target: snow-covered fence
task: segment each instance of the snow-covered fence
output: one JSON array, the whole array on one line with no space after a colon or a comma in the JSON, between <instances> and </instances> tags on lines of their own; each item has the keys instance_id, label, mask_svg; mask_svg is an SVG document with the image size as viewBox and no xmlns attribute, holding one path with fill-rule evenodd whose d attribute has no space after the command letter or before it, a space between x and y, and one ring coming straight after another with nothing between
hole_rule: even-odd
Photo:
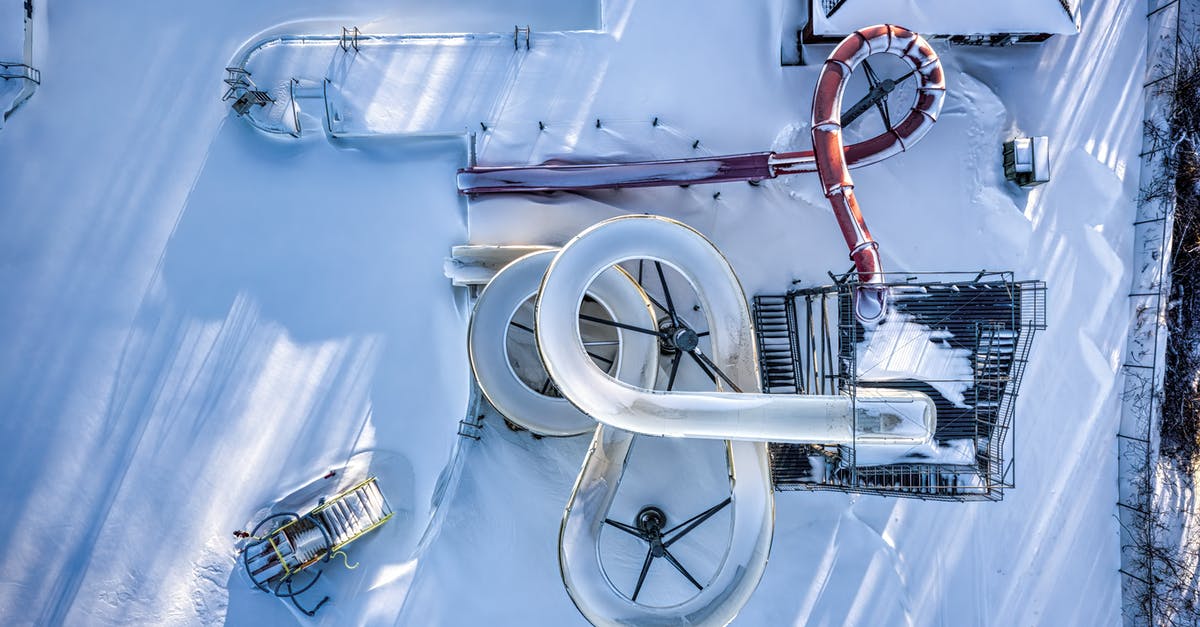
<instances>
[{"instance_id":1,"label":"snow-covered fence","mask_svg":"<svg viewBox=\"0 0 1200 627\"><path fill-rule=\"evenodd\" d=\"M1141 163L1141 185L1143 190L1135 216L1134 274L1130 294L1133 313L1124 362L1123 408L1118 435L1119 477L1117 513L1120 524L1121 567L1124 620L1127 625L1177 624L1180 617L1195 619L1195 612L1184 607L1192 593L1178 587L1191 579L1180 568L1178 548L1165 538L1171 516L1158 501L1155 489L1161 484L1159 452L1167 341L1167 317L1171 284L1170 267L1177 202L1169 157L1177 146L1169 132L1175 88L1186 60L1182 58L1184 25L1194 23L1196 0L1150 0L1148 8L1148 39Z\"/></svg>"}]
</instances>

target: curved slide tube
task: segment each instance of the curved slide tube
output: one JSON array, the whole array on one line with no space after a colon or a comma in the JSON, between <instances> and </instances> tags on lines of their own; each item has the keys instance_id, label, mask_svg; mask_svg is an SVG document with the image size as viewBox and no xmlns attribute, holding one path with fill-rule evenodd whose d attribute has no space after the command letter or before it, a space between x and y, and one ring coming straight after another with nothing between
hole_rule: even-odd
<instances>
[{"instance_id":1,"label":"curved slide tube","mask_svg":"<svg viewBox=\"0 0 1200 627\"><path fill-rule=\"evenodd\" d=\"M520 385L507 362L495 362L503 352L502 336L516 309L536 291L535 328L541 362L565 398L584 415L600 422L564 515L560 533L560 564L564 583L574 603L587 619L596 625L722 625L731 621L753 592L765 568L773 532L773 486L770 479L767 441L831 444L862 442L907 448L928 442L935 428L936 408L927 396L915 392L881 389L857 397L762 395L752 321L741 286L728 262L704 236L677 221L655 216L626 216L605 221L584 231L561 250L530 254L499 273L478 301L470 334L472 362L481 387L509 419L542 429L563 427L533 422L542 401L520 397L505 399L495 385ZM599 552L601 530L623 475L635 434L726 439L731 518L728 542L716 571L694 597L665 608L640 604L619 591L606 574ZM613 266L632 259L653 259L675 268L695 289L709 326L712 362L738 387L751 393L654 391L658 359L656 338L640 333L622 334L615 378L596 365L583 346L578 321L580 303L586 294L601 303L617 322L639 326L655 320L647 297L627 274ZM920 425L916 431L855 433L855 425ZM540 288L533 284L544 267ZM564 433L580 426L572 421Z\"/></svg>"},{"instance_id":2,"label":"curved slide tube","mask_svg":"<svg viewBox=\"0 0 1200 627\"><path fill-rule=\"evenodd\" d=\"M557 436L577 435L595 430L595 421L569 403L565 398L546 396L532 389L520 379L510 363L507 347L508 333L525 333L511 323L514 315L525 302L537 295L539 283L558 251L548 250L525 255L506 266L490 281L477 299L468 330L468 346L470 361L485 396L494 407L511 421L540 435ZM597 276L586 292L616 320L651 328L656 324L650 302L632 277L617 268L611 268ZM652 336L617 329L618 347L613 373L620 379L653 388L658 351L658 341ZM582 348L580 340L571 340Z\"/></svg>"},{"instance_id":3,"label":"curved slide tube","mask_svg":"<svg viewBox=\"0 0 1200 627\"><path fill-rule=\"evenodd\" d=\"M943 73L936 54L925 40L907 29L890 25L879 25L859 30L842 41L823 64L814 94L811 131L818 175L848 247L862 284L881 284L885 281L877 243L871 238L853 192L853 184L846 162L842 137L841 111L843 91L854 69L874 53L887 53L900 57L918 78L917 96L907 116L887 132L863 142L879 160L901 152L924 136L936 121L945 93ZM879 321L886 312L886 291L882 289L860 289L856 294L855 315L864 322Z\"/></svg>"},{"instance_id":4,"label":"curved slide tube","mask_svg":"<svg viewBox=\"0 0 1200 627\"><path fill-rule=\"evenodd\" d=\"M607 220L580 233L559 252L543 279L536 306L537 344L544 366L564 396L591 417L606 425L645 435L766 442L849 444L855 442L853 403L849 396L773 395L725 391L660 393L632 385L609 376L588 357L579 339L574 315L592 281L612 266L629 260L654 259L675 269L689 281L708 320L712 353L708 358L742 390L761 389L752 317L740 284L727 260L703 235L679 222L659 216L629 216ZM904 392L890 391L888 404L909 399ZM864 394L857 405L872 403Z\"/></svg>"}]
</instances>

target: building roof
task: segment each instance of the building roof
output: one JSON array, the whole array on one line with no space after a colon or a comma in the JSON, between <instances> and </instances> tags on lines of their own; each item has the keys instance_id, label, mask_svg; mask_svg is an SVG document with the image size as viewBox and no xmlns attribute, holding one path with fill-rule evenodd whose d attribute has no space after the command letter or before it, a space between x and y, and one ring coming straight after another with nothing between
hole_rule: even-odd
<instances>
[{"instance_id":1,"label":"building roof","mask_svg":"<svg viewBox=\"0 0 1200 627\"><path fill-rule=\"evenodd\" d=\"M1079 0L812 0L812 26L814 35L833 36L845 35L865 26L883 23L896 24L925 35L983 35L1009 33L1077 34L1079 30Z\"/></svg>"}]
</instances>

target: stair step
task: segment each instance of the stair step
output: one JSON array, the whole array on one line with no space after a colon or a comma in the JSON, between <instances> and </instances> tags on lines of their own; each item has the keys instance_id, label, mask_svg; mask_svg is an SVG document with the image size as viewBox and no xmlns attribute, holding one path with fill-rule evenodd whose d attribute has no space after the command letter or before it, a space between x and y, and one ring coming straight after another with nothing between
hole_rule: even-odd
<instances>
[{"instance_id":1,"label":"stair step","mask_svg":"<svg viewBox=\"0 0 1200 627\"><path fill-rule=\"evenodd\" d=\"M339 544L344 540L348 533L348 526L346 521L340 514L335 507L329 507L324 510L326 520L332 522L329 526L332 533L335 544Z\"/></svg>"},{"instance_id":2,"label":"stair step","mask_svg":"<svg viewBox=\"0 0 1200 627\"><path fill-rule=\"evenodd\" d=\"M334 503L334 509L344 522L346 532L347 536L352 535L357 527L357 525L352 513L349 509L344 496Z\"/></svg>"},{"instance_id":3,"label":"stair step","mask_svg":"<svg viewBox=\"0 0 1200 627\"><path fill-rule=\"evenodd\" d=\"M385 498L382 494L376 482L371 482L368 487L372 488L371 489L372 498L378 502L380 506L384 516L393 513Z\"/></svg>"}]
</instances>

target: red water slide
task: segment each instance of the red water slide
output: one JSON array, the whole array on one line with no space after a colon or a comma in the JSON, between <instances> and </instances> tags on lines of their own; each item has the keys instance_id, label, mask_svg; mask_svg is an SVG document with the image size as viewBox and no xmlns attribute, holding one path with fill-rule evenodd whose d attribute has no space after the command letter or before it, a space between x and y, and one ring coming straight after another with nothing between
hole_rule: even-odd
<instances>
[{"instance_id":1,"label":"red water slide","mask_svg":"<svg viewBox=\"0 0 1200 627\"><path fill-rule=\"evenodd\" d=\"M936 53L921 36L897 25L879 25L860 29L843 40L823 64L814 94L811 119L813 150L787 153L764 152L738 155L622 163L567 164L557 163L528 166L472 166L458 171L459 192L473 194L663 186L742 181L759 181L785 174L817 172L863 284L877 284L883 281L878 245L870 236L854 195L849 169L870 165L906 150L920 140L934 124L941 108L945 92L943 72ZM872 54L889 53L903 60L911 70L899 78L878 80L869 65L864 65L871 91L845 113L847 123L871 107L878 108L887 130L877 136L846 146L842 138L842 95L852 73ZM897 124L892 124L885 99L897 84L910 77L917 79L916 96L906 116ZM883 290L860 289L856 308L859 319L870 322L882 316L886 306Z\"/></svg>"}]
</instances>

